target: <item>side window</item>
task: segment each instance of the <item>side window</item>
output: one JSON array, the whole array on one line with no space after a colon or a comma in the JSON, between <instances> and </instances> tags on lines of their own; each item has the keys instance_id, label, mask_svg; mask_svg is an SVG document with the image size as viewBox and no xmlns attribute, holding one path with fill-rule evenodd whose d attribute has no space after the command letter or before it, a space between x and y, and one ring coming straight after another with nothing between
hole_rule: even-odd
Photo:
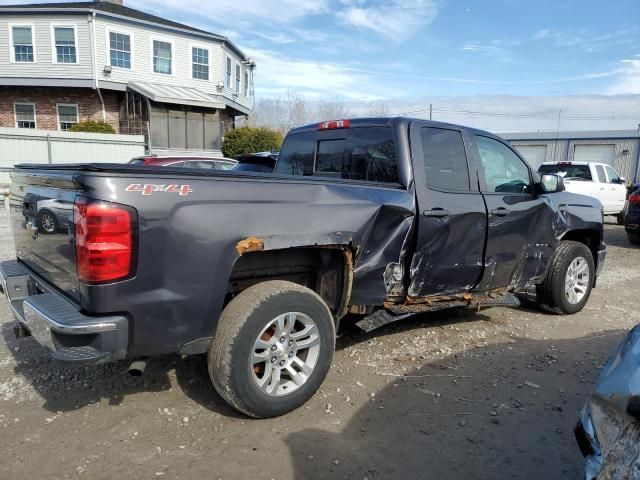
<instances>
[{"instance_id":1,"label":"side window","mask_svg":"<svg viewBox=\"0 0 640 480\"><path fill-rule=\"evenodd\" d=\"M620 182L620 178L619 176L612 167L608 166L605 167L609 178L609 183L618 183Z\"/></svg>"},{"instance_id":2,"label":"side window","mask_svg":"<svg viewBox=\"0 0 640 480\"><path fill-rule=\"evenodd\" d=\"M313 173L316 142L316 132L302 132L288 135L282 147L277 163L275 171L278 173L288 175L312 175Z\"/></svg>"},{"instance_id":3,"label":"side window","mask_svg":"<svg viewBox=\"0 0 640 480\"><path fill-rule=\"evenodd\" d=\"M604 169L601 165L596 165L597 182L606 183L607 181Z\"/></svg>"},{"instance_id":4,"label":"side window","mask_svg":"<svg viewBox=\"0 0 640 480\"><path fill-rule=\"evenodd\" d=\"M467 160L463 139L461 133L457 131L437 128L423 127L421 131L421 137L426 173L426 183L429 188L448 191L469 191L470 184Z\"/></svg>"},{"instance_id":5,"label":"side window","mask_svg":"<svg viewBox=\"0 0 640 480\"><path fill-rule=\"evenodd\" d=\"M529 168L526 165L515 153L504 144L494 139L487 137L475 135L475 142L477 146L480 160L479 176L483 179L486 186L486 191L490 192L507 193L531 193L531 181Z\"/></svg>"}]
</instances>

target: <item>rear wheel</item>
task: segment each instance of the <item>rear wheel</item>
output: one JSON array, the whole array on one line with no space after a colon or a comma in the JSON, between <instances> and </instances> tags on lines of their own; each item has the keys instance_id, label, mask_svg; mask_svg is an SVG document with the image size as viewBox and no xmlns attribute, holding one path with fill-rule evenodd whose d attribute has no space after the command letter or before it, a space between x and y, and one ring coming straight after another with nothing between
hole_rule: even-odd
<instances>
[{"instance_id":1,"label":"rear wheel","mask_svg":"<svg viewBox=\"0 0 640 480\"><path fill-rule=\"evenodd\" d=\"M636 245L640 245L640 234L631 232L627 232L627 236L630 243Z\"/></svg>"},{"instance_id":2,"label":"rear wheel","mask_svg":"<svg viewBox=\"0 0 640 480\"><path fill-rule=\"evenodd\" d=\"M230 405L249 416L261 418L278 416L294 410L310 399L320 386L329 370L334 350L335 329L331 313L321 297L308 288L287 281L268 281L253 286L243 291L227 305L220 318L217 330L208 355L208 366L211 379L217 391Z\"/></svg>"},{"instance_id":3,"label":"rear wheel","mask_svg":"<svg viewBox=\"0 0 640 480\"><path fill-rule=\"evenodd\" d=\"M537 297L539 305L544 309L551 312L561 314L573 314L579 312L587 302L591 292L595 272L592 254L588 247L581 243L573 241L562 241L558 247L552 259L546 276L542 284L537 286Z\"/></svg>"}]
</instances>

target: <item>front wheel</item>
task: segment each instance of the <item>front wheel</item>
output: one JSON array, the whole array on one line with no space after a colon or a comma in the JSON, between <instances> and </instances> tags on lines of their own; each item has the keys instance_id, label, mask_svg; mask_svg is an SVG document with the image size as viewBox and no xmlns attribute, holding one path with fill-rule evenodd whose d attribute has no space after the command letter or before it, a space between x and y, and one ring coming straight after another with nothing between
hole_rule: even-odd
<instances>
[{"instance_id":1,"label":"front wheel","mask_svg":"<svg viewBox=\"0 0 640 480\"><path fill-rule=\"evenodd\" d=\"M588 300L593 284L593 278L595 271L592 253L586 245L573 241L562 241L555 252L543 283L537 286L537 297L539 305L545 310L559 314L573 314L581 311Z\"/></svg>"},{"instance_id":2,"label":"front wheel","mask_svg":"<svg viewBox=\"0 0 640 480\"><path fill-rule=\"evenodd\" d=\"M621 226L625 224L625 218L626 216L624 212L621 212L616 216L617 224Z\"/></svg>"},{"instance_id":3,"label":"front wheel","mask_svg":"<svg viewBox=\"0 0 640 480\"><path fill-rule=\"evenodd\" d=\"M208 356L208 369L214 386L218 392L231 406L252 417L263 418L279 416L297 408L311 398L321 385L329 370L335 346L335 329L331 312L321 297L308 288L286 281L268 281L250 287L242 292L230 302L222 313Z\"/></svg>"}]
</instances>

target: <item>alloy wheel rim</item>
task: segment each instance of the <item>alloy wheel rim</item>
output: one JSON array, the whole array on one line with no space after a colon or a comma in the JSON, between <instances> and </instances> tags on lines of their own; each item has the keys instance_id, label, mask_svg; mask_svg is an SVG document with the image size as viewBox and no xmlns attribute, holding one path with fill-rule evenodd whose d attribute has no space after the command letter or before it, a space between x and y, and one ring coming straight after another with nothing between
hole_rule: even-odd
<instances>
[{"instance_id":1,"label":"alloy wheel rim","mask_svg":"<svg viewBox=\"0 0 640 480\"><path fill-rule=\"evenodd\" d=\"M308 315L298 312L288 312L278 316L270 321L263 329L255 341L250 356L250 366L253 380L260 390L270 396L281 397L294 392L306 383L312 374L318 361L321 345L318 327Z\"/></svg>"},{"instance_id":2,"label":"alloy wheel rim","mask_svg":"<svg viewBox=\"0 0 640 480\"><path fill-rule=\"evenodd\" d=\"M568 302L574 305L578 304L583 300L586 295L588 290L590 274L589 269L589 265L584 257L577 257L572 261L567 270L565 281L565 296Z\"/></svg>"},{"instance_id":3,"label":"alloy wheel rim","mask_svg":"<svg viewBox=\"0 0 640 480\"><path fill-rule=\"evenodd\" d=\"M52 232L54 229L54 220L52 216L48 214L44 214L41 218L41 222L43 229L47 232Z\"/></svg>"}]
</instances>

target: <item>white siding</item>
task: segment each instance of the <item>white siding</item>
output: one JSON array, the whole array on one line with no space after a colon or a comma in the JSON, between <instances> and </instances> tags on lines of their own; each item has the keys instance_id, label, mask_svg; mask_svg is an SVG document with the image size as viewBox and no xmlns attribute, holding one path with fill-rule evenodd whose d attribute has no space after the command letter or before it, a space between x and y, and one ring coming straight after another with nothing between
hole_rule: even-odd
<instances>
[{"instance_id":1,"label":"white siding","mask_svg":"<svg viewBox=\"0 0 640 480\"><path fill-rule=\"evenodd\" d=\"M0 152L5 152L0 155L0 184L9 183L9 176L6 169L20 163L49 163L49 150L51 153L51 163L87 163L91 162L102 163L124 163L145 153L145 141L143 136L49 131L6 128L0 128Z\"/></svg>"},{"instance_id":2,"label":"white siding","mask_svg":"<svg viewBox=\"0 0 640 480\"><path fill-rule=\"evenodd\" d=\"M217 84L224 81L224 74L226 55L231 55L233 62L233 71L241 61L240 57L226 49L222 42L191 35L174 32L165 29L155 28L98 16L96 20L96 33L97 67L100 80L125 83L132 81L138 81L196 88L208 94L224 96L248 108L252 106L252 100L243 96L243 85L239 95L235 98L233 88L218 89ZM108 32L111 30L132 35L132 69L113 68L109 77L103 74L104 67L110 64L108 40ZM154 73L152 67L152 42L154 38L172 43L172 75ZM209 81L192 78L191 47L209 48ZM245 71L242 65L241 72Z\"/></svg>"},{"instance_id":3,"label":"white siding","mask_svg":"<svg viewBox=\"0 0 640 480\"><path fill-rule=\"evenodd\" d=\"M1 14L0 19L0 77L41 78L59 78L92 79L92 66L88 15L70 15L58 16ZM80 63L76 64L57 64L53 62L52 32L51 25L59 25L76 24L78 42L76 48ZM9 29L11 24L28 24L33 25L33 35L37 61L33 63L12 63L11 58L13 52L10 47L10 36Z\"/></svg>"}]
</instances>

